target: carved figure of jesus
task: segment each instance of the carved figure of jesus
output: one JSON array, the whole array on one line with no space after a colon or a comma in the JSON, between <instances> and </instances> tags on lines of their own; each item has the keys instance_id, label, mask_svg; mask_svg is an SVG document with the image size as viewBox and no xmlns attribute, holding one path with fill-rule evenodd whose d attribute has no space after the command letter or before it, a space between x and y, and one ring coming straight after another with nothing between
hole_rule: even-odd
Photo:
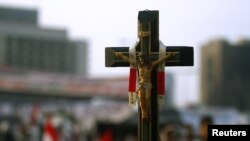
<instances>
[{"instance_id":1,"label":"carved figure of jesus","mask_svg":"<svg viewBox=\"0 0 250 141\"><path fill-rule=\"evenodd\" d=\"M137 56L137 60L133 60L126 56L122 53L120 52L116 52L115 55L116 56L121 59L135 66L136 66L138 73L138 81L139 85L137 90L138 100L139 105L141 109L143 119L148 119L149 115L149 111L151 99L151 91L152 87L151 80L151 74L153 69L160 64L164 62L169 58L175 55L177 53L171 52L172 53L167 53L166 56L163 57L146 65L144 61L144 55L141 53L140 52Z\"/></svg>"}]
</instances>

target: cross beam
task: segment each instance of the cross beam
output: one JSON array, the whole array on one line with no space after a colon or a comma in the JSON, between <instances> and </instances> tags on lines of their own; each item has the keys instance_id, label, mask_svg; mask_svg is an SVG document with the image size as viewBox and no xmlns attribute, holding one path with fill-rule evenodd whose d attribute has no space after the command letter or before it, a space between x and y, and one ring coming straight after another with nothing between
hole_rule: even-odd
<instances>
[{"instance_id":1,"label":"cross beam","mask_svg":"<svg viewBox=\"0 0 250 141\"><path fill-rule=\"evenodd\" d=\"M166 46L166 52L177 52L177 55L172 57L167 60L166 59L165 66L171 67L170 66L178 67L176 66L193 66L193 57L190 56L193 56L193 47L185 46ZM122 52L124 55L129 56L129 47L106 47L105 50L105 66L108 67L128 67L130 64L128 62L124 62L123 60L119 58L114 55L114 52ZM152 52L151 55L152 60L157 60L158 56L158 53L156 52Z\"/></svg>"},{"instance_id":2,"label":"cross beam","mask_svg":"<svg viewBox=\"0 0 250 141\"><path fill-rule=\"evenodd\" d=\"M145 66L150 66L151 62L155 61L155 60L159 59L159 48L160 44L159 35L159 11L151 11L148 10L144 11L139 11L138 18L138 33L139 41L136 47L136 54L140 53L144 54L143 58L145 61ZM159 141L159 113L157 99L157 68L153 68L149 75L150 77L150 85L152 85L151 90L149 102L150 102L149 114L149 118L142 118L142 111L138 103L138 135L139 141ZM175 55L167 59L164 66L193 66L193 47L179 46L166 46L166 55L174 51ZM115 56L115 52L120 52L129 58L129 47L106 47L105 50L105 67L126 67L131 65L127 62L126 62L117 56ZM146 96L147 95L145 88L143 88ZM140 70L143 67L136 67ZM148 69L146 67L142 69Z\"/></svg>"}]
</instances>

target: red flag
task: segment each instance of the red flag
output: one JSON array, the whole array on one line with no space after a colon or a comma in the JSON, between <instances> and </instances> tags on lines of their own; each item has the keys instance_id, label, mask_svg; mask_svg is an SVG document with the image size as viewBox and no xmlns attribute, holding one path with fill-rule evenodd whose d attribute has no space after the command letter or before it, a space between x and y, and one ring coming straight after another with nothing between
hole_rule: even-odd
<instances>
[{"instance_id":1,"label":"red flag","mask_svg":"<svg viewBox=\"0 0 250 141\"><path fill-rule=\"evenodd\" d=\"M53 125L50 118L46 121L46 122L44 126L43 140L41 141L59 141L59 138L58 133L56 129Z\"/></svg>"}]
</instances>

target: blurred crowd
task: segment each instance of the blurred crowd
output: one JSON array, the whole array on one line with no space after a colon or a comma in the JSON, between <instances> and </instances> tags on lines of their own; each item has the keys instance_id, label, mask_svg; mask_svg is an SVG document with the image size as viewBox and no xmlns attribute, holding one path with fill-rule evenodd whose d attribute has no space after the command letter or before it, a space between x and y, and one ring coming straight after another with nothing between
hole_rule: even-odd
<instances>
[{"instance_id":1,"label":"blurred crowd","mask_svg":"<svg viewBox=\"0 0 250 141\"><path fill-rule=\"evenodd\" d=\"M134 130L132 131L125 131L132 129L125 128L124 125L120 126L116 123L106 126L98 126L98 122L91 125L91 128L86 129L86 124L90 122L85 119L77 117L75 113L66 110L48 111L42 111L39 105L34 104L30 111L26 113L24 111L22 115L26 115L27 119L23 117L15 115L10 115L6 116L0 115L0 141L119 141L138 141L137 130L137 125L131 125ZM159 135L160 141L207 141L207 129L209 124L213 124L215 119L213 116L208 114L203 116L197 120L198 127L191 123L185 122L165 122L159 126Z\"/></svg>"},{"instance_id":2,"label":"blurred crowd","mask_svg":"<svg viewBox=\"0 0 250 141\"><path fill-rule=\"evenodd\" d=\"M81 129L81 122L72 115L68 114L60 115L48 112L44 113L40 118L35 110L31 112L30 123L25 123L20 120L17 125L15 123L16 121L8 119L0 121L0 141L115 141L115 131L111 129L106 129L100 134L91 134ZM209 116L206 116L201 119L198 133L196 132L191 124L179 125L171 122L167 123L160 127L160 132L159 136L161 141L207 141L207 129L208 125L213 123L213 119ZM137 133L132 134L127 134L122 137L122 141L138 141Z\"/></svg>"},{"instance_id":3,"label":"blurred crowd","mask_svg":"<svg viewBox=\"0 0 250 141\"><path fill-rule=\"evenodd\" d=\"M199 124L199 128L197 132L195 131L194 127L190 124L185 124L180 126L180 125L172 123L167 123L161 128L160 133L160 137L161 141L207 141L208 135L208 125L214 124L213 117L209 115L204 115L200 120Z\"/></svg>"},{"instance_id":4,"label":"blurred crowd","mask_svg":"<svg viewBox=\"0 0 250 141\"><path fill-rule=\"evenodd\" d=\"M22 118L14 116L2 116L0 120L0 141L87 141L86 136L83 131L82 133L81 126L81 125L79 121L74 115L67 113L62 113L64 112L58 113L47 112L41 113L37 109L33 109L30 115L30 118L28 122L25 122Z\"/></svg>"}]
</instances>

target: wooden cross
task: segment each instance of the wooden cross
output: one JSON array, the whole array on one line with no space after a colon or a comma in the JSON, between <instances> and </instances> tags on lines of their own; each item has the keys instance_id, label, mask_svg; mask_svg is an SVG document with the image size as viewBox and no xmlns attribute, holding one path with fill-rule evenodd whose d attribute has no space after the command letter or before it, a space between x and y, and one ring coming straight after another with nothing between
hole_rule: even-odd
<instances>
[{"instance_id":1,"label":"wooden cross","mask_svg":"<svg viewBox=\"0 0 250 141\"><path fill-rule=\"evenodd\" d=\"M165 62L165 66L193 66L193 47L181 46L169 46L165 47L165 58L160 57L159 47L161 44L159 38L159 11L153 11L147 10L143 11L139 11L138 18L138 34L139 40L135 48L136 52L136 56L143 60L143 64L141 66L140 62L130 59L129 47L105 47L105 67L127 67L132 64L137 67L139 80L144 80L145 72L147 72L147 75L151 77L146 79L150 82L146 83L150 85L150 92L148 93L146 88L138 93L140 99L140 95L150 95L149 99L143 99L148 103L149 109L149 114L145 116L143 113L145 113L145 107L143 107L143 104L138 104L139 108L138 109L138 135L139 141L155 141L159 140L159 125L158 127L159 119L159 111L158 113L159 106L157 102L157 67L153 67L148 72L146 67L150 68L153 64L160 65L156 62L162 60L161 64Z\"/></svg>"}]
</instances>

